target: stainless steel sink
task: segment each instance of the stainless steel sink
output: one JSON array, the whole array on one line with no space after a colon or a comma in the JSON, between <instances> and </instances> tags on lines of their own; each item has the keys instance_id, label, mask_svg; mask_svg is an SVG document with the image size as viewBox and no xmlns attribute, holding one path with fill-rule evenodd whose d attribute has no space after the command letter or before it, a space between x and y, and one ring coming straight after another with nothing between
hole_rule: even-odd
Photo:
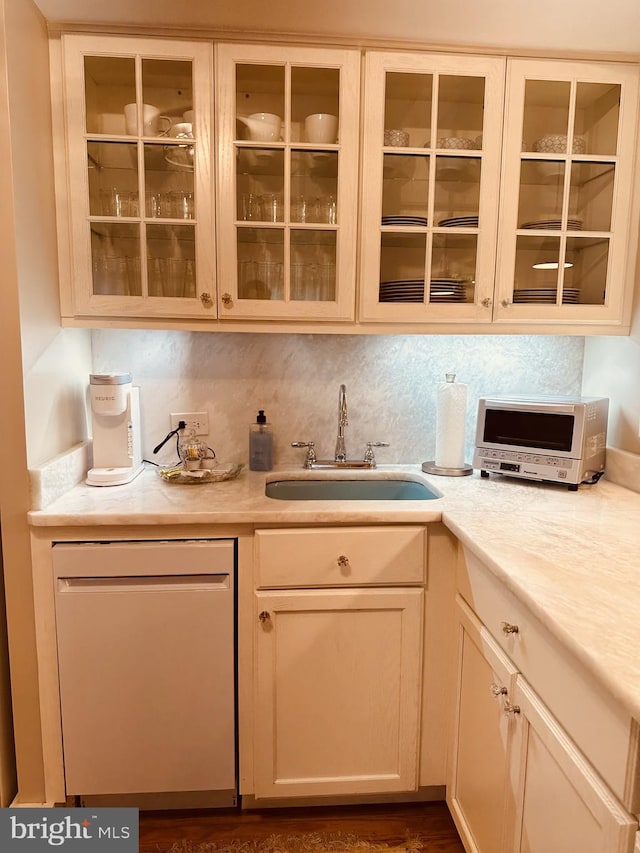
<instances>
[{"instance_id":1,"label":"stainless steel sink","mask_svg":"<svg viewBox=\"0 0 640 853\"><path fill-rule=\"evenodd\" d=\"M265 492L267 497L283 500L387 500L420 501L437 499L442 496L424 483L408 479L330 479L290 479L276 480L266 483Z\"/></svg>"}]
</instances>

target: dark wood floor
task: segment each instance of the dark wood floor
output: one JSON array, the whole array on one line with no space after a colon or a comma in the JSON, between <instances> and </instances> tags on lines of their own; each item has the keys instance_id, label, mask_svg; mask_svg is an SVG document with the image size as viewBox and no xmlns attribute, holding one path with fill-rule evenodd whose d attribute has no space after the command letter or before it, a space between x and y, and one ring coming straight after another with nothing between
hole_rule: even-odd
<instances>
[{"instance_id":1,"label":"dark wood floor","mask_svg":"<svg viewBox=\"0 0 640 853\"><path fill-rule=\"evenodd\" d=\"M352 833L364 840L395 845L412 838L420 838L424 853L465 853L446 805L439 803L275 809L245 811L224 809L189 811L140 812L140 853L166 853L174 843L183 839L196 843L209 842L247 841L265 838L272 834L295 835L309 832L326 833Z\"/></svg>"}]
</instances>

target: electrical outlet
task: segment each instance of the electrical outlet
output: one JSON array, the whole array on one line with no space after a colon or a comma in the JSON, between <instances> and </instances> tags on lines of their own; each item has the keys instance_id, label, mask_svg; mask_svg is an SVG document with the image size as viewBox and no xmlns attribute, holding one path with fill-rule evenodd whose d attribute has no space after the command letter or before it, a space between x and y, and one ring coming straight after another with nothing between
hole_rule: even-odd
<instances>
[{"instance_id":1,"label":"electrical outlet","mask_svg":"<svg viewBox=\"0 0 640 853\"><path fill-rule=\"evenodd\" d=\"M197 435L209 435L209 417L207 412L187 412L185 413L170 413L171 425L171 429L177 429L179 421L185 421L187 429L194 428Z\"/></svg>"}]
</instances>

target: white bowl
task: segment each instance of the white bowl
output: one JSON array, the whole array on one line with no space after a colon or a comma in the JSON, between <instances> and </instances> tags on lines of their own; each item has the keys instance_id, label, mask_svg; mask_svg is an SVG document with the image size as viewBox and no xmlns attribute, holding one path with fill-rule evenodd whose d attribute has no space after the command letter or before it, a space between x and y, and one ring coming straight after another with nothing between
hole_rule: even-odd
<instances>
[{"instance_id":1,"label":"white bowl","mask_svg":"<svg viewBox=\"0 0 640 853\"><path fill-rule=\"evenodd\" d=\"M468 150L477 148L475 140L464 137L446 137L437 139L437 147L449 149L463 149Z\"/></svg>"}]
</instances>

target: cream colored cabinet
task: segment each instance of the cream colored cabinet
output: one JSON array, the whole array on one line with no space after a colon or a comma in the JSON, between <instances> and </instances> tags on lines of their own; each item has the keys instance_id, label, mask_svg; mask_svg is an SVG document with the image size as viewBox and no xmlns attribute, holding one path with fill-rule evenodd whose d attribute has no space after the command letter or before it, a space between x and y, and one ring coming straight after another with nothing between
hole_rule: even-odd
<instances>
[{"instance_id":1,"label":"cream colored cabinet","mask_svg":"<svg viewBox=\"0 0 640 853\"><path fill-rule=\"evenodd\" d=\"M457 607L459 631L458 658L458 680L451 768L447 797L450 810L468 849L482 853L508 853L506 822L513 814L513 796L509 789L509 754L515 715L504 713L502 698L512 695L517 670L465 603L459 597Z\"/></svg>"},{"instance_id":2,"label":"cream colored cabinet","mask_svg":"<svg viewBox=\"0 0 640 853\"><path fill-rule=\"evenodd\" d=\"M637 762L629 718L581 671L581 667L556 644L527 612L471 554L459 567L457 601L459 625L458 681L456 711L447 800L467 850L477 853L564 853L569 849L593 853L632 853L638 821L630 814L636 797L631 783Z\"/></svg>"},{"instance_id":3,"label":"cream colored cabinet","mask_svg":"<svg viewBox=\"0 0 640 853\"><path fill-rule=\"evenodd\" d=\"M254 787L255 799L404 792L415 791L418 786L423 620L426 529L411 526L384 528L330 528L257 531L255 553L259 583L264 587L255 592L254 625Z\"/></svg>"},{"instance_id":4,"label":"cream colored cabinet","mask_svg":"<svg viewBox=\"0 0 640 853\"><path fill-rule=\"evenodd\" d=\"M220 319L354 320L358 171L360 51L355 50L231 44L217 45L217 104L219 120L218 181L220 291L219 310Z\"/></svg>"},{"instance_id":5,"label":"cream colored cabinet","mask_svg":"<svg viewBox=\"0 0 640 853\"><path fill-rule=\"evenodd\" d=\"M637 139L638 67L632 65L513 59L508 62L504 151L495 312L496 323L555 324L562 322L620 325L628 324L633 287L639 206L633 196Z\"/></svg>"},{"instance_id":6,"label":"cream colored cabinet","mask_svg":"<svg viewBox=\"0 0 640 853\"><path fill-rule=\"evenodd\" d=\"M366 54L362 187L360 319L397 323L490 322L493 293L502 129L505 62L503 58L372 51Z\"/></svg>"},{"instance_id":7,"label":"cream colored cabinet","mask_svg":"<svg viewBox=\"0 0 640 853\"><path fill-rule=\"evenodd\" d=\"M66 146L66 182L58 175L61 222L68 221L69 227L60 226L62 313L67 316L142 317L215 317L213 186L211 159L213 99L211 43L71 34L62 36L62 69Z\"/></svg>"}]
</instances>

